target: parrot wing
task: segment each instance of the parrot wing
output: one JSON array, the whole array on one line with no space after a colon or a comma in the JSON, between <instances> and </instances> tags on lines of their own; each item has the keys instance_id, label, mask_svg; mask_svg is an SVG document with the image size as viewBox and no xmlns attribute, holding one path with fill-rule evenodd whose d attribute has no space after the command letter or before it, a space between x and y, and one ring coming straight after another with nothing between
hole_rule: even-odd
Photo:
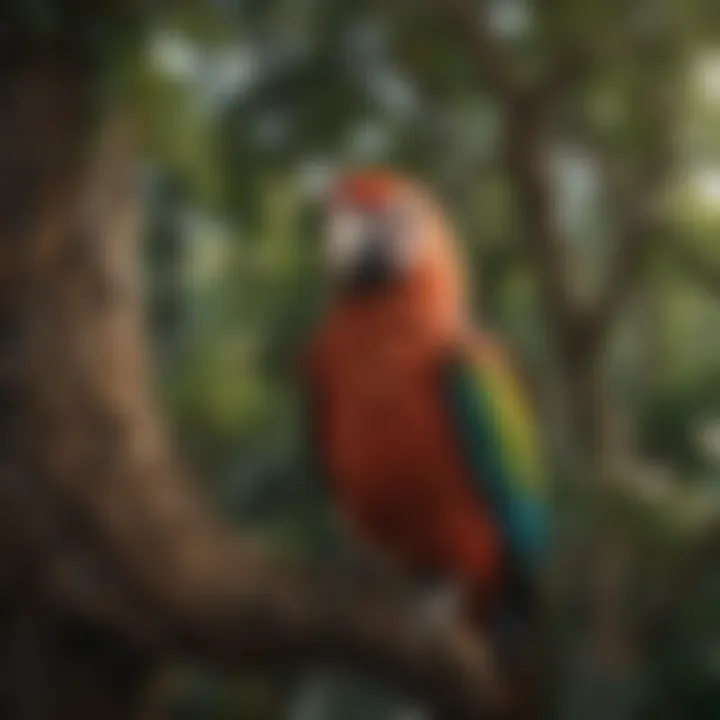
<instances>
[{"instance_id":1,"label":"parrot wing","mask_svg":"<svg viewBox=\"0 0 720 720\"><path fill-rule=\"evenodd\" d=\"M535 576L547 546L547 487L540 443L529 400L509 362L495 342L484 338L471 352L455 354L443 367L443 399L476 490L490 506L497 519L511 558L525 576Z\"/></svg>"}]
</instances>

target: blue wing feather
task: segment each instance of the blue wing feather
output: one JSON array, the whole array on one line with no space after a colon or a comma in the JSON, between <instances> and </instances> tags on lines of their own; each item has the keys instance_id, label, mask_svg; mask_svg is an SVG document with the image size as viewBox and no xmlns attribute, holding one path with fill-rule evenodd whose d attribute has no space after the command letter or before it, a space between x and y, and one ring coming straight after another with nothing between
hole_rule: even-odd
<instances>
[{"instance_id":1,"label":"blue wing feather","mask_svg":"<svg viewBox=\"0 0 720 720\"><path fill-rule=\"evenodd\" d=\"M525 576L535 574L546 552L548 531L547 513L541 453L535 436L533 419L516 381L504 360L493 354L476 358L458 357L445 366L444 381L446 405L472 477L476 491L488 502L497 519L511 558Z\"/></svg>"}]
</instances>

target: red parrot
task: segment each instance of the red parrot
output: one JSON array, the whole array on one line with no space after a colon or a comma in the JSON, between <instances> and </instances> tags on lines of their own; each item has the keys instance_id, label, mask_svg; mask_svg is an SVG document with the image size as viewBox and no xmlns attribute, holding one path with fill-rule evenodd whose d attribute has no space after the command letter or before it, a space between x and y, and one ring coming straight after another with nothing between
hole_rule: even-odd
<instances>
[{"instance_id":1,"label":"red parrot","mask_svg":"<svg viewBox=\"0 0 720 720\"><path fill-rule=\"evenodd\" d=\"M473 619L483 622L508 608L522 615L529 612L546 543L546 523L541 456L529 404L506 354L492 334L472 328L461 263L454 234L438 203L422 185L388 171L368 170L349 174L336 183L329 200L324 245L327 269L333 288L332 299L308 351L305 373L314 424L314 454L338 508L356 534L416 575L449 581L461 589Z\"/></svg>"}]
</instances>

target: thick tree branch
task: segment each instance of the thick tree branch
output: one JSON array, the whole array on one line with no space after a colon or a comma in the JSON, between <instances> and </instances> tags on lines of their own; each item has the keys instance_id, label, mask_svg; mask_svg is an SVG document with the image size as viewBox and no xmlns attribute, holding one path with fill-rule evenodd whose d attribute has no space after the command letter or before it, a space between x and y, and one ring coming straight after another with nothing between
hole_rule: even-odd
<instances>
[{"instance_id":1,"label":"thick tree branch","mask_svg":"<svg viewBox=\"0 0 720 720\"><path fill-rule=\"evenodd\" d=\"M515 75L511 61L502 51L490 28L486 3L479 7L466 0L435 0L435 6L447 16L454 20L458 31L463 33L475 60L478 73L499 101L504 119L503 155L516 188L520 213L526 228L525 234L530 252L540 271L541 290L554 331L559 337L573 334L577 325L577 310L570 292L568 258L562 245L561 234L554 216L552 197L552 184L548 176L548 163L545 154L544 127L547 99L535 89L523 87Z\"/></svg>"},{"instance_id":2,"label":"thick tree branch","mask_svg":"<svg viewBox=\"0 0 720 720\"><path fill-rule=\"evenodd\" d=\"M475 652L474 637L461 628L428 628L410 609L366 588L342 588L333 579L326 582L288 570L274 570L269 566L248 568L227 555L227 564L215 563L212 576L206 575L191 593L183 583L177 583L177 595L169 598L168 610L175 613L178 622L171 640L179 654L188 654L235 669L242 667L273 672L313 662L338 666L382 679L398 686L432 706L440 717L464 719L494 717L498 714L498 688L489 665Z\"/></svg>"},{"instance_id":3,"label":"thick tree branch","mask_svg":"<svg viewBox=\"0 0 720 720\"><path fill-rule=\"evenodd\" d=\"M428 629L410 610L369 589L348 588L270 563L208 513L186 484L153 406L150 375L141 328L138 280L138 203L134 191L132 151L124 121L111 126L84 181L67 186L78 191L55 213L42 201L22 240L25 253L4 255L22 282L4 285L0 314L0 329L11 332L0 347L0 366L13 368L13 375L0 378L0 390L14 400L2 413L0 432L3 467L13 469L0 477L0 551L14 573L40 594L43 606L78 623L96 627L145 653L193 658L231 668L275 669L314 661L338 664L386 678L427 701L443 719L473 720L494 715L498 686L477 638L462 628ZM18 239L5 234L0 239L2 251Z\"/></svg>"},{"instance_id":4,"label":"thick tree branch","mask_svg":"<svg viewBox=\"0 0 720 720\"><path fill-rule=\"evenodd\" d=\"M543 134L544 112L542 101L531 97L527 97L509 104L506 108L505 139L505 154L507 166L515 185L519 206L519 212L525 226L525 238L531 255L539 271L540 290L545 299L551 325L558 337L572 335L577 327L578 308L571 292L569 259L562 242L562 231L558 226L554 210L552 182L548 175L549 166Z\"/></svg>"}]
</instances>

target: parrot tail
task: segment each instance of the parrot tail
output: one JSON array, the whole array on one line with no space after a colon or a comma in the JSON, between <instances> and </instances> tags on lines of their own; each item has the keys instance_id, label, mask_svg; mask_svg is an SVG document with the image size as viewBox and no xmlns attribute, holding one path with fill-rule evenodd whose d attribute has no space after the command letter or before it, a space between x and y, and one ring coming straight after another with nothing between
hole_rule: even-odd
<instances>
[{"instance_id":1,"label":"parrot tail","mask_svg":"<svg viewBox=\"0 0 720 720\"><path fill-rule=\"evenodd\" d=\"M478 633L487 637L502 687L501 694L505 711L502 716L513 719L538 716L533 711L541 703L540 628L541 604L537 585L520 577L508 578L504 589L490 603L486 598L472 618Z\"/></svg>"}]
</instances>

